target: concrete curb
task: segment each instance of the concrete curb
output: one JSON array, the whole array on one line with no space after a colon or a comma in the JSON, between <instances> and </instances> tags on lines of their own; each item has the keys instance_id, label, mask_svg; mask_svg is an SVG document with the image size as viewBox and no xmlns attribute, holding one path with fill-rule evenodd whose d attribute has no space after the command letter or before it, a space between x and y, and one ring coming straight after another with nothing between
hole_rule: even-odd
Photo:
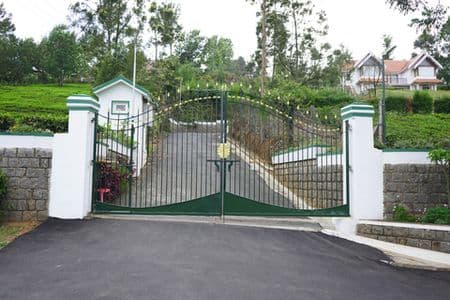
<instances>
[{"instance_id":1,"label":"concrete curb","mask_svg":"<svg viewBox=\"0 0 450 300\"><path fill-rule=\"evenodd\" d=\"M407 246L391 243L355 235L351 235L327 229L323 229L321 232L328 235L337 237L376 248L382 251L392 259L395 266L429 270L438 271L450 271L450 254Z\"/></svg>"}]
</instances>

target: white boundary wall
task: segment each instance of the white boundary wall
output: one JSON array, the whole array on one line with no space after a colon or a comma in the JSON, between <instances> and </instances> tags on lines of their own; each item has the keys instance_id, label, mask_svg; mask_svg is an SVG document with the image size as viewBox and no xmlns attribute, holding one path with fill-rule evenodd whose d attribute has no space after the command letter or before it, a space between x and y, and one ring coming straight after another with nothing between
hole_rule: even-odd
<instances>
[{"instance_id":1,"label":"white boundary wall","mask_svg":"<svg viewBox=\"0 0 450 300\"><path fill-rule=\"evenodd\" d=\"M55 134L50 183L49 216L52 217L66 219L82 219L88 215L92 207L92 185L94 137L95 115L99 108L99 103L87 95L76 95L68 98L69 118L69 133Z\"/></svg>"},{"instance_id":2,"label":"white boundary wall","mask_svg":"<svg viewBox=\"0 0 450 300\"><path fill-rule=\"evenodd\" d=\"M387 149L383 151L383 164L430 164L434 163L428 158L428 152L424 151L416 151L404 149L403 151L396 151Z\"/></svg>"},{"instance_id":3,"label":"white boundary wall","mask_svg":"<svg viewBox=\"0 0 450 300\"><path fill-rule=\"evenodd\" d=\"M54 138L52 134L47 135L33 134L32 133L28 134L0 133L0 148L36 148L49 149L53 149L53 144Z\"/></svg>"}]
</instances>

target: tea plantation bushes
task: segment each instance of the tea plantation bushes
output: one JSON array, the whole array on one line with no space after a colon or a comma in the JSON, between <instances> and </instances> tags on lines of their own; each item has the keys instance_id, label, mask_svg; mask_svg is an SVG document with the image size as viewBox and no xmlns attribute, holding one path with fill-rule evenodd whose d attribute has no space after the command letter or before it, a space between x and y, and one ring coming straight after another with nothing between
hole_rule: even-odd
<instances>
[{"instance_id":1,"label":"tea plantation bushes","mask_svg":"<svg viewBox=\"0 0 450 300\"><path fill-rule=\"evenodd\" d=\"M446 148L450 147L450 114L399 114L388 111L386 120L387 124L386 141L387 139L387 147L394 148L431 148L442 147Z\"/></svg>"},{"instance_id":2,"label":"tea plantation bushes","mask_svg":"<svg viewBox=\"0 0 450 300\"><path fill-rule=\"evenodd\" d=\"M58 132L67 132L68 113L66 105L66 101L67 97L73 94L90 94L91 88L89 84L67 84L62 87L54 85L36 84L38 85L18 86L0 86L0 131L25 132L39 132L43 131Z\"/></svg>"}]
</instances>

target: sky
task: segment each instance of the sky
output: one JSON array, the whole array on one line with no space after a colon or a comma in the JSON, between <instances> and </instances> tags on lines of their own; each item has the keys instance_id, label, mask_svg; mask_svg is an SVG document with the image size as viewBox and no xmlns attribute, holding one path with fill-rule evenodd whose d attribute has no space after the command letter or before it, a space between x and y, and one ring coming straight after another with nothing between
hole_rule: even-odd
<instances>
[{"instance_id":1,"label":"sky","mask_svg":"<svg viewBox=\"0 0 450 300\"><path fill-rule=\"evenodd\" d=\"M398 46L394 53L394 59L409 59L413 50L413 43L417 35L414 29L408 26L411 16L404 16L388 7L384 0L312 0L317 8L326 11L328 19L329 31L326 39L334 48L342 44L352 52L354 59L362 58L369 51L380 55L382 51L382 36L386 33L392 35L394 44ZM256 41L255 28L257 20L256 13L257 8L244 0L171 0L180 6L181 14L180 21L185 30L199 29L206 36L216 35L229 38L233 41L235 57L241 56L248 58L253 54L256 48ZM0 0L13 16L13 21L16 26L16 34L20 37L31 37L38 41L47 34L56 24L67 23L68 6L77 0ZM441 3L450 6L450 0L441 0Z\"/></svg>"}]
</instances>

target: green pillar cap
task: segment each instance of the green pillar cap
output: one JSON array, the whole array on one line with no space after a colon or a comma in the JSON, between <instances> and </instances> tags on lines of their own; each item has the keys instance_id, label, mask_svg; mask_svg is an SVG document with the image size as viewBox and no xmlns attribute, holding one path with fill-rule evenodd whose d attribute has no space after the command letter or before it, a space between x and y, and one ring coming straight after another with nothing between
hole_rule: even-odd
<instances>
[{"instance_id":1,"label":"green pillar cap","mask_svg":"<svg viewBox=\"0 0 450 300\"><path fill-rule=\"evenodd\" d=\"M354 117L370 117L370 118L374 116L374 109L372 105L368 105L363 103L353 103L351 104L346 106L341 109L341 116L343 120L345 120Z\"/></svg>"},{"instance_id":2,"label":"green pillar cap","mask_svg":"<svg viewBox=\"0 0 450 300\"><path fill-rule=\"evenodd\" d=\"M82 94L74 94L76 95L72 95L67 98L67 106L69 111L87 111L95 113L97 113L100 107L100 105L98 101L97 101L92 97L88 95Z\"/></svg>"}]
</instances>

